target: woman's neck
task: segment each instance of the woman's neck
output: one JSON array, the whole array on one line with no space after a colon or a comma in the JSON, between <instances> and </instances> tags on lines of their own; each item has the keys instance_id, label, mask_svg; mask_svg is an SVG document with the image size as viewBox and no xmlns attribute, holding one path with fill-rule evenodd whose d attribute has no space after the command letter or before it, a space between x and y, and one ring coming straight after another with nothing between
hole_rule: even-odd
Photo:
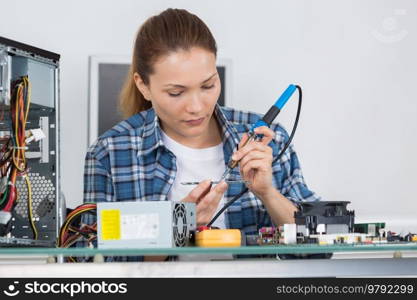
<instances>
[{"instance_id":1,"label":"woman's neck","mask_svg":"<svg viewBox=\"0 0 417 300\"><path fill-rule=\"evenodd\" d=\"M209 125L208 136L206 140L208 144L208 146L204 148L215 146L221 143L222 141L222 133L221 128L216 118L215 114L213 114L210 121Z\"/></svg>"}]
</instances>

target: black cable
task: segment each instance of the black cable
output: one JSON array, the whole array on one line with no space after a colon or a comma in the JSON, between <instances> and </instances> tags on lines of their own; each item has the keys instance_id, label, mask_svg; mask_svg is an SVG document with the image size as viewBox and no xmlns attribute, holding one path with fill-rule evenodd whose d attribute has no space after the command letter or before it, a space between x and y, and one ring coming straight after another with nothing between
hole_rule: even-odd
<instances>
[{"instance_id":1,"label":"black cable","mask_svg":"<svg viewBox=\"0 0 417 300\"><path fill-rule=\"evenodd\" d=\"M295 120L292 131L287 142L284 147L275 159L273 160L272 165L281 158L289 146L295 134L298 124L302 103L302 90L300 86L296 85L296 87L298 91L299 96L298 101L298 106ZM249 191L247 187L244 189L237 195L231 200L223 206L207 225L209 227L213 224L218 217L231 205L237 200L244 194Z\"/></svg>"}]
</instances>

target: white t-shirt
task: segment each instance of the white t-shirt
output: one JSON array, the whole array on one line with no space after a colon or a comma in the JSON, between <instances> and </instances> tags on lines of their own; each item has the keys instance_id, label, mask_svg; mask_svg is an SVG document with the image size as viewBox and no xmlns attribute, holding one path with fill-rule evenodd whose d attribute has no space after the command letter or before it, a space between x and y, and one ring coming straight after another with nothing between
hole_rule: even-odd
<instances>
[{"instance_id":1,"label":"white t-shirt","mask_svg":"<svg viewBox=\"0 0 417 300\"><path fill-rule=\"evenodd\" d=\"M199 149L191 148L176 142L162 131L162 140L167 149L169 149L176 157L177 173L172 187L168 195L168 199L172 201L180 201L187 196L197 185L182 185L181 182L200 182L204 180L209 179L216 181L220 179L225 170L225 166L223 150L223 142L213 147ZM224 212L216 220L212 225L223 229L227 227L225 225ZM224 197L222 197L216 212L213 216L225 205Z\"/></svg>"}]
</instances>

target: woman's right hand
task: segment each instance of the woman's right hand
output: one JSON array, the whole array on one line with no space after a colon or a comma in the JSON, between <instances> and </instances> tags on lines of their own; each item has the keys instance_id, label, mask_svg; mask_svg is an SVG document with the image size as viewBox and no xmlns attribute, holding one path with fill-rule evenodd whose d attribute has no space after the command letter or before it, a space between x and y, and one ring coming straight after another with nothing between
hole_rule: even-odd
<instances>
[{"instance_id":1,"label":"woman's right hand","mask_svg":"<svg viewBox=\"0 0 417 300\"><path fill-rule=\"evenodd\" d=\"M228 187L227 183L223 181L218 184L211 190L212 184L210 180L204 180L191 191L182 201L183 202L196 203L197 226L205 226L210 222L216 211L220 201L223 195L226 191Z\"/></svg>"}]
</instances>

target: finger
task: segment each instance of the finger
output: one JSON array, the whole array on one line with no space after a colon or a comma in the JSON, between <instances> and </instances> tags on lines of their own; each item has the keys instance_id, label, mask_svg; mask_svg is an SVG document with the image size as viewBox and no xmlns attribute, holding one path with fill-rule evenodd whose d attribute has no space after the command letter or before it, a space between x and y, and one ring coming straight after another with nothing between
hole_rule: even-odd
<instances>
[{"instance_id":1,"label":"finger","mask_svg":"<svg viewBox=\"0 0 417 300\"><path fill-rule=\"evenodd\" d=\"M239 160L243 158L248 153L252 151L257 150L261 152L265 152L270 151L271 147L270 147L258 142L252 142L254 143L250 143L244 147L233 154L232 157L233 160Z\"/></svg>"},{"instance_id":2,"label":"finger","mask_svg":"<svg viewBox=\"0 0 417 300\"><path fill-rule=\"evenodd\" d=\"M275 137L276 133L266 126L261 126L256 128L255 127L254 132L257 134L262 134L263 136L262 140L260 142L265 145L268 145Z\"/></svg>"},{"instance_id":3,"label":"finger","mask_svg":"<svg viewBox=\"0 0 417 300\"><path fill-rule=\"evenodd\" d=\"M260 171L264 170L265 172L270 166L263 160L253 160L249 162L243 167L242 167L241 171L244 177L244 178L248 178L248 175L251 170L255 170Z\"/></svg>"},{"instance_id":4,"label":"finger","mask_svg":"<svg viewBox=\"0 0 417 300\"><path fill-rule=\"evenodd\" d=\"M272 163L272 150L271 153L258 151L259 150L255 150L250 152L246 155L240 160L240 168L242 169L249 161L254 160L263 159L271 161L271 165Z\"/></svg>"},{"instance_id":5,"label":"finger","mask_svg":"<svg viewBox=\"0 0 417 300\"><path fill-rule=\"evenodd\" d=\"M245 185L249 186L253 184L255 172L254 170L249 170L248 174L242 175L242 179L243 177L245 181Z\"/></svg>"},{"instance_id":6,"label":"finger","mask_svg":"<svg viewBox=\"0 0 417 300\"><path fill-rule=\"evenodd\" d=\"M244 133L240 142L239 141L238 149L241 149L246 142L249 138L248 134L246 132L245 135Z\"/></svg>"},{"instance_id":7,"label":"finger","mask_svg":"<svg viewBox=\"0 0 417 300\"><path fill-rule=\"evenodd\" d=\"M228 187L227 183L223 180L214 187L201 201L200 204L204 206L210 205L214 205L217 207L218 204L226 191Z\"/></svg>"},{"instance_id":8,"label":"finger","mask_svg":"<svg viewBox=\"0 0 417 300\"><path fill-rule=\"evenodd\" d=\"M211 180L210 183L208 187L204 190L198 199L197 202L198 204L201 200L201 199L205 197L210 191L213 185Z\"/></svg>"},{"instance_id":9,"label":"finger","mask_svg":"<svg viewBox=\"0 0 417 300\"><path fill-rule=\"evenodd\" d=\"M207 194L208 193L211 186L211 180L208 179L201 182L183 199L182 198L182 202L186 202L197 203L200 199L203 194Z\"/></svg>"},{"instance_id":10,"label":"finger","mask_svg":"<svg viewBox=\"0 0 417 300\"><path fill-rule=\"evenodd\" d=\"M228 187L228 184L223 180L215 186L213 190L217 193L217 194L222 196L226 191Z\"/></svg>"}]
</instances>

